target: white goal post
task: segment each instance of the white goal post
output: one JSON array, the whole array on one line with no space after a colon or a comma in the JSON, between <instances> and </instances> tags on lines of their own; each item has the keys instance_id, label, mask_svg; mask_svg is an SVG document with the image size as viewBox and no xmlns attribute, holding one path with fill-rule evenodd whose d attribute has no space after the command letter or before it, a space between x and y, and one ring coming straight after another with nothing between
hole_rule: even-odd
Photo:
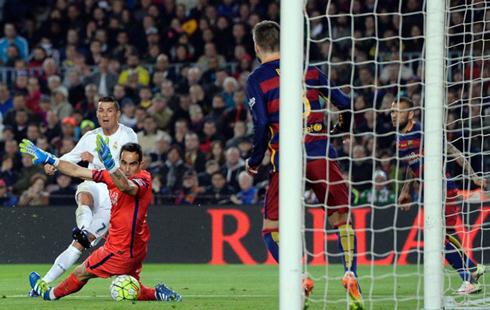
<instances>
[{"instance_id":1,"label":"white goal post","mask_svg":"<svg viewBox=\"0 0 490 310\"><path fill-rule=\"evenodd\" d=\"M310 201L305 197L304 150L302 143L305 133L300 102L305 88L303 63L318 66L343 91L350 97L353 117L351 129L358 129L357 116L369 123L368 115L374 119L373 133L355 131L351 139L356 141L344 148L340 142L334 147L342 152L337 161L346 163L343 169L354 202L363 197L358 187L365 185L374 192L379 182L374 179L383 161L396 162L395 178L384 181L384 185L390 183L397 198L405 181L397 175L405 171L406 165L396 149L387 155L376 150L381 140L394 136L395 131L377 133L376 123L381 114L385 122L393 101L418 87L414 97L419 96L414 108L419 110L418 121L424 124L422 135L424 160L423 185L415 189L413 195L417 197L408 216L399 209L396 199L382 206L375 204L373 196L353 207L352 218L358 239L357 257L364 270L358 274L367 310L379 307L439 309L477 306L489 308L490 298L486 298L487 286L482 280L483 294L479 297L451 297L462 284L458 274L446 261L444 208L447 179L442 172L456 161L448 156L445 143L452 143L446 136L458 130L454 123L472 122L473 112L451 121L450 108L463 109L466 101L471 101L465 92L472 92L473 83L490 84L490 48L479 52L472 49L478 34L473 32L473 23L483 23L483 40L490 38L490 5L486 1L420 0L394 1L298 1L281 1L280 148L281 173L280 178L280 308L285 309L299 309L303 307L301 289L302 273L310 275L315 282L315 291L308 299L314 308L343 308L348 297L339 281L344 270L340 266L342 255L336 248L337 237L321 209L326 202ZM463 173L451 176L459 182L459 199L463 209L456 233L469 257L482 263L490 247L490 242L484 242L490 231L485 221L490 210L486 191L480 191L480 206L468 208L470 191L470 178ZM356 180L359 171L355 161L372 160L372 180ZM476 61L487 63L480 77L453 81L453 76L458 69L472 78ZM331 110L327 101L324 108L327 128L338 120L338 111ZM482 141L480 146L481 166L488 169L488 141ZM486 103L490 114L490 87L483 93L483 85L479 95L481 110ZM471 87L456 93L460 102L452 105L450 86ZM372 81L363 82L359 72L367 68L372 74ZM406 26L421 17L418 34ZM411 69L415 79L409 81L402 74L403 67ZM356 153L356 142L369 151L359 158ZM470 162L474 155L465 145L462 152ZM390 67L397 68L396 74L384 82L382 74L392 74ZM490 133L490 124L484 123L480 136ZM358 46L367 44L372 48L357 54ZM409 49L411 43L419 44L420 52ZM473 17L478 14L477 10L483 10L483 21ZM370 103L366 102L365 91L371 92ZM455 12L463 16L462 20L452 19ZM464 38L454 44L451 39L458 36ZM386 282L390 285L389 290L381 291ZM421 4L415 11L410 5L414 3ZM358 31L359 21L365 31ZM331 140L341 140L339 134ZM395 149L393 140L389 147ZM481 113L480 122L486 116Z\"/></svg>"}]
</instances>

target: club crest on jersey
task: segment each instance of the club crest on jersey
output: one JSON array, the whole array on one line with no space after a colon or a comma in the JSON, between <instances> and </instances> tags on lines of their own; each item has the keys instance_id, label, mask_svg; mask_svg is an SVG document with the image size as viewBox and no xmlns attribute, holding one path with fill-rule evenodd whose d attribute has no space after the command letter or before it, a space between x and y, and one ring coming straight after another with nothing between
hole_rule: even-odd
<instances>
[{"instance_id":1,"label":"club crest on jersey","mask_svg":"<svg viewBox=\"0 0 490 310\"><path fill-rule=\"evenodd\" d=\"M408 144L407 142L409 148L415 147L414 146L414 140L408 140Z\"/></svg>"},{"instance_id":2,"label":"club crest on jersey","mask_svg":"<svg viewBox=\"0 0 490 310\"><path fill-rule=\"evenodd\" d=\"M110 194L111 203L113 206L117 204L119 196L118 192L114 190L112 190L111 189Z\"/></svg>"},{"instance_id":3,"label":"club crest on jersey","mask_svg":"<svg viewBox=\"0 0 490 310\"><path fill-rule=\"evenodd\" d=\"M117 141L116 141L113 146L113 147L116 151L118 147L118 145Z\"/></svg>"}]
</instances>

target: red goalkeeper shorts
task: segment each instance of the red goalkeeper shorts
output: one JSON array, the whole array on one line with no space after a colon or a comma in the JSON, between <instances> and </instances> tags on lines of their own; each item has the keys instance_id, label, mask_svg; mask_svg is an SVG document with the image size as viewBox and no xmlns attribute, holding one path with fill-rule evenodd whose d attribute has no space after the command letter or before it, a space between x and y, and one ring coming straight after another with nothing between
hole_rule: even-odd
<instances>
[{"instance_id":1,"label":"red goalkeeper shorts","mask_svg":"<svg viewBox=\"0 0 490 310\"><path fill-rule=\"evenodd\" d=\"M313 190L319 202L326 205L327 214L328 216L335 212L344 213L348 212L349 199L349 195L347 183L343 178L340 168L335 160L318 159L313 161L307 162L306 169L306 182ZM271 172L269 179L269 186L266 195L265 201L264 218L274 220L279 220L279 172ZM311 182L313 181L323 181L321 182Z\"/></svg>"},{"instance_id":2,"label":"red goalkeeper shorts","mask_svg":"<svg viewBox=\"0 0 490 310\"><path fill-rule=\"evenodd\" d=\"M87 271L101 278L107 278L116 275L130 275L139 280L142 267L142 262L146 256L147 251L143 251L137 256L132 258L108 251L104 246L102 246L92 253L84 262Z\"/></svg>"},{"instance_id":3,"label":"red goalkeeper shorts","mask_svg":"<svg viewBox=\"0 0 490 310\"><path fill-rule=\"evenodd\" d=\"M459 216L460 208L457 203L457 189L448 189L446 195L445 215L446 227L450 229L454 229L455 228L458 217Z\"/></svg>"}]
</instances>

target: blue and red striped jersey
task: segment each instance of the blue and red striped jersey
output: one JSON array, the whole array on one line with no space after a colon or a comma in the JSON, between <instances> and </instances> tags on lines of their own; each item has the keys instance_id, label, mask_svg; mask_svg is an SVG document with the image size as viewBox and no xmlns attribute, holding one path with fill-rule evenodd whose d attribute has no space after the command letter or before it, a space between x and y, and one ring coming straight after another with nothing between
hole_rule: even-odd
<instances>
[{"instance_id":1,"label":"blue and red striped jersey","mask_svg":"<svg viewBox=\"0 0 490 310\"><path fill-rule=\"evenodd\" d=\"M405 134L398 133L396 137L396 146L398 149L400 158L405 158L407 161L410 168L413 172L415 178L419 178L423 179L423 173L424 169L423 162L423 144L422 140L423 128L421 124L417 122L413 122ZM456 184L451 178L450 174L446 172L447 185L447 189L451 189L458 188Z\"/></svg>"},{"instance_id":2,"label":"blue and red striped jersey","mask_svg":"<svg viewBox=\"0 0 490 310\"><path fill-rule=\"evenodd\" d=\"M247 96L254 126L253 149L248 163L252 167L260 165L267 149L271 150L271 161L274 172L279 171L279 113L280 59L273 59L263 63L250 74L247 80ZM323 157L337 158L336 152L329 142L324 117L320 103L320 96L343 112L339 124L342 129L350 127L350 99L332 83L324 73L314 66L309 66L306 76L306 96L300 104L304 105L304 115L307 119L304 130L306 131L305 146L307 161L313 160Z\"/></svg>"}]
</instances>

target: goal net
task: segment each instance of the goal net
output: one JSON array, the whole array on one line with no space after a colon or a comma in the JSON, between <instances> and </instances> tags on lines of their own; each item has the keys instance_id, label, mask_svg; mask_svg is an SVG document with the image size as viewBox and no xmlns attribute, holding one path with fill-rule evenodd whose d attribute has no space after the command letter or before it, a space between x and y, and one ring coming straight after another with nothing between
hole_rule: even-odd
<instances>
[{"instance_id":1,"label":"goal net","mask_svg":"<svg viewBox=\"0 0 490 310\"><path fill-rule=\"evenodd\" d=\"M405 141L405 147L414 148L422 154L426 135L423 125L432 120L426 118L426 91L425 74L427 41L427 4L422 0L394 1L330 1L305 1L305 29L306 63L319 67L336 86L350 97L352 117L350 142L344 143L341 134L330 135L330 141L336 149L338 162L348 185L351 202L350 218L357 237L357 274L367 309L413 309L424 308L424 192L441 190L443 201L453 188L457 193L457 214L454 227L446 227L446 218L442 219L441 239L444 255L440 254L441 266L441 303L447 308L470 307L490 307L490 298L484 274L477 280L482 290L477 294L454 294L463 287L463 279L474 285L473 280L461 276L462 269L455 270L446 259L451 248L446 246L448 238L453 238L462 245L454 253L465 252L463 268L471 278L476 271L476 264L490 264L489 211L488 193L473 182L474 177L481 180L488 177L490 141L487 137L490 127L490 41L490 5L483 1L444 1L444 35L443 102L439 105L443 113L442 144L443 172L441 176L443 188L430 188L422 185L423 173L413 179L406 179L408 162L418 157L404 158L396 144L397 130L391 119L392 103L402 97L409 97L415 106L411 110L415 121L423 124L420 130L420 146L413 138ZM323 208L327 205L325 201L318 201L310 189L306 186L304 200L305 221L303 227L303 272L315 282L314 293L308 297L308 304L314 308L345 309L349 298L342 285L344 270L336 230L329 223ZM412 202L408 211L401 209L397 201L404 184L415 180L410 192ZM325 122L331 126L338 122L340 112L324 101ZM448 150L453 147L463 155L472 167L459 163L461 159ZM304 130L304 138L315 133ZM305 81L302 86L307 89L309 85Z\"/></svg>"}]
</instances>

